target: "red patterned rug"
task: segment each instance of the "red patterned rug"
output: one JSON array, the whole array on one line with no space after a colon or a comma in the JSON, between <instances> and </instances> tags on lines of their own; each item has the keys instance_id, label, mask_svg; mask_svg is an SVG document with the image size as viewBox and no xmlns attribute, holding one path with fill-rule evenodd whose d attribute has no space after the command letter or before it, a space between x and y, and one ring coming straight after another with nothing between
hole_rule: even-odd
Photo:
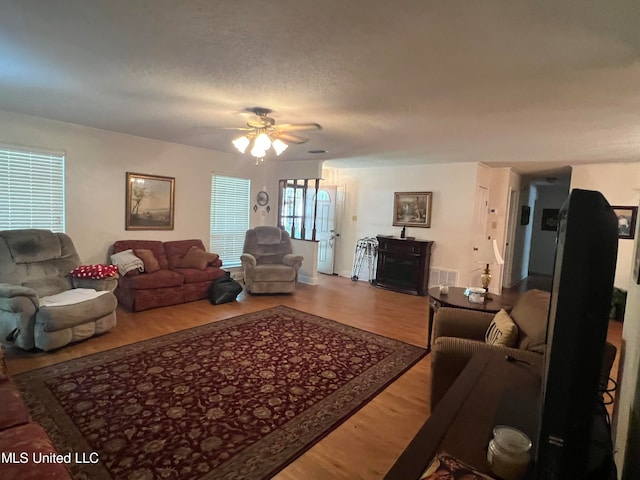
<instances>
[{"instance_id":1,"label":"red patterned rug","mask_svg":"<svg viewBox=\"0 0 640 480\"><path fill-rule=\"evenodd\" d=\"M98 452L100 462L71 465L71 469L76 479L265 479L273 475L331 431L426 354L421 348L283 306L228 319L15 376L35 419L48 431L60 453L79 452L80 458L95 459Z\"/></svg>"}]
</instances>

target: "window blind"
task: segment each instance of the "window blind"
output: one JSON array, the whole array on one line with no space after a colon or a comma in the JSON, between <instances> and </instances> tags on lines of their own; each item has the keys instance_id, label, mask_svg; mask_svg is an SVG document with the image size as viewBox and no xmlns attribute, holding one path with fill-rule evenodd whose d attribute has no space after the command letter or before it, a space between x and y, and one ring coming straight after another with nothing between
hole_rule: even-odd
<instances>
[{"instance_id":1,"label":"window blind","mask_svg":"<svg viewBox=\"0 0 640 480\"><path fill-rule=\"evenodd\" d=\"M210 251L219 254L223 262L223 267L235 267L241 265L240 257L242 253L246 232L249 228L250 196L250 180L248 179L220 175L213 173L211 181Z\"/></svg>"},{"instance_id":2,"label":"window blind","mask_svg":"<svg viewBox=\"0 0 640 480\"><path fill-rule=\"evenodd\" d=\"M59 153L41 152L11 148L0 145L0 230L6 230L28 228L36 228L47 229L57 232L65 232L64 155Z\"/></svg>"}]
</instances>

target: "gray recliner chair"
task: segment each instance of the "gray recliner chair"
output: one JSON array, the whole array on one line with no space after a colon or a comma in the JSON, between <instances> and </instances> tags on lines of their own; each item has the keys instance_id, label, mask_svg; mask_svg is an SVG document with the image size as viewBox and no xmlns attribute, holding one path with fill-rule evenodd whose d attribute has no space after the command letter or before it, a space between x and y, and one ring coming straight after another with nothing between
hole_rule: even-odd
<instances>
[{"instance_id":1,"label":"gray recliner chair","mask_svg":"<svg viewBox=\"0 0 640 480\"><path fill-rule=\"evenodd\" d=\"M117 278L96 279L74 278L69 273L81 264L72 240L65 234L35 229L0 231L0 341L8 341L23 349L37 348L47 351L108 331L116 325L117 298L112 293L117 283ZM62 292L67 292L66 298L61 298Z\"/></svg>"},{"instance_id":2,"label":"gray recliner chair","mask_svg":"<svg viewBox=\"0 0 640 480\"><path fill-rule=\"evenodd\" d=\"M291 239L288 233L277 227L259 226L246 232L243 253L241 259L244 272L244 282L249 293L290 293L294 291L296 285L298 272L304 257L292 253Z\"/></svg>"}]
</instances>

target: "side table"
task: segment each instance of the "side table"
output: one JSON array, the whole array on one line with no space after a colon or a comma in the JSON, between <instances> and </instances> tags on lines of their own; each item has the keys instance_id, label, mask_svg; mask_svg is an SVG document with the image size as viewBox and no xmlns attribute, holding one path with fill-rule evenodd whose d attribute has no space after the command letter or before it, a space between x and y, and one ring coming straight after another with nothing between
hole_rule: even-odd
<instances>
[{"instance_id":1,"label":"side table","mask_svg":"<svg viewBox=\"0 0 640 480\"><path fill-rule=\"evenodd\" d=\"M482 311L490 313L496 313L503 309L510 311L513 306L500 296L492 293L490 299L480 304L470 302L467 296L463 295L466 289L461 287L449 287L449 293L445 295L440 293L439 287L433 287L428 290L429 302L428 335L427 346L427 350L431 350L431 346L433 323L435 314L440 307L451 307L472 310Z\"/></svg>"},{"instance_id":2,"label":"side table","mask_svg":"<svg viewBox=\"0 0 640 480\"><path fill-rule=\"evenodd\" d=\"M492 434L492 429L497 425L510 425L523 431L535 442L537 434L543 355L535 365L506 361L504 353L484 350L476 353L446 394L386 475L383 480L417 480L433 458L439 452L446 452L483 473L492 475L486 460L487 446Z\"/></svg>"}]
</instances>

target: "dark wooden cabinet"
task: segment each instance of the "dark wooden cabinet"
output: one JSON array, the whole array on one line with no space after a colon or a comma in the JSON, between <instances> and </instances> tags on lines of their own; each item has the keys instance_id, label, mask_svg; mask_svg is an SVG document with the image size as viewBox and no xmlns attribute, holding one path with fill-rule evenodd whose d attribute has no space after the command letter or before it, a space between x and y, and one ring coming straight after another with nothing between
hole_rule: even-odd
<instances>
[{"instance_id":1,"label":"dark wooden cabinet","mask_svg":"<svg viewBox=\"0 0 640 480\"><path fill-rule=\"evenodd\" d=\"M373 282L375 286L409 294L424 296L428 295L428 284L432 241L427 241L378 236L378 250L376 278Z\"/></svg>"}]
</instances>

